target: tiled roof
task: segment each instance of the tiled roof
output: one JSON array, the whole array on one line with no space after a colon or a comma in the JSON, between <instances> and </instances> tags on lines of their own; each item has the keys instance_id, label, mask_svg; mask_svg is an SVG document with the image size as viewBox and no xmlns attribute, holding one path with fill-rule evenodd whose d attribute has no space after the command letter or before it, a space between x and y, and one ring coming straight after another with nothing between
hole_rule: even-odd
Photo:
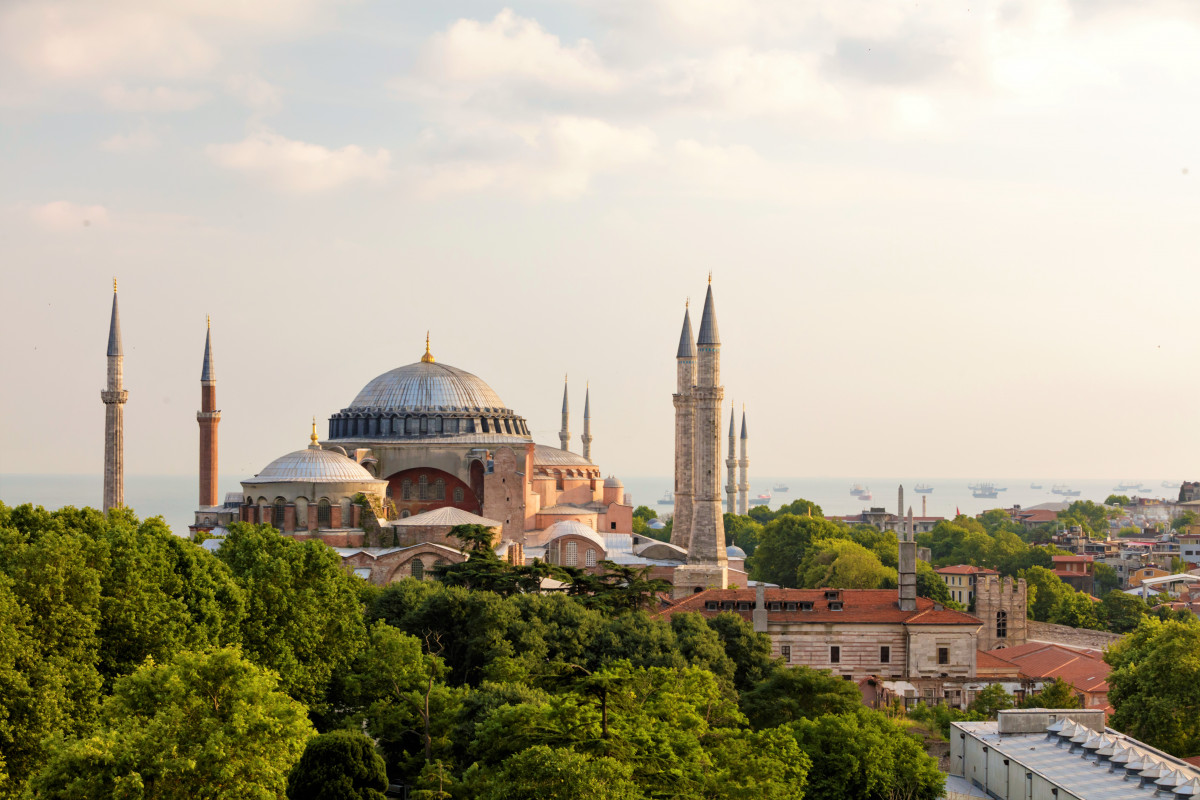
<instances>
[{"instance_id":1,"label":"tiled roof","mask_svg":"<svg viewBox=\"0 0 1200 800\"><path fill-rule=\"evenodd\" d=\"M1019 647L988 651L989 655L1018 666L1022 673L1030 677L1043 679L1062 678L1080 691L1091 692L1107 692L1107 677L1111 669L1102 659L1091 656L1086 653L1059 645L1040 643L1028 643Z\"/></svg>"},{"instance_id":2,"label":"tiled roof","mask_svg":"<svg viewBox=\"0 0 1200 800\"><path fill-rule=\"evenodd\" d=\"M1016 664L997 657L985 651L977 651L976 664L977 670L991 670L1010 669L1017 668Z\"/></svg>"},{"instance_id":3,"label":"tiled roof","mask_svg":"<svg viewBox=\"0 0 1200 800\"><path fill-rule=\"evenodd\" d=\"M1054 563L1089 563L1093 562L1093 557L1085 555L1060 555L1051 557Z\"/></svg>"},{"instance_id":4,"label":"tiled roof","mask_svg":"<svg viewBox=\"0 0 1200 800\"><path fill-rule=\"evenodd\" d=\"M938 574L949 575L957 575L961 574L965 575L982 574L998 575L999 573L995 570L977 567L972 565L955 565L946 567L935 569Z\"/></svg>"},{"instance_id":5,"label":"tiled roof","mask_svg":"<svg viewBox=\"0 0 1200 800\"><path fill-rule=\"evenodd\" d=\"M935 608L935 603L927 598L917 597L917 611L903 611L899 609L897 591L888 589L875 590L855 589L837 590L843 605L841 610L831 610L826 595L826 589L789 589L769 588L765 590L766 602L812 602L812 611L768 610L768 618L772 621L826 623L833 622L875 624L969 625L975 627L982 624L978 618L965 613L943 608ZM696 611L710 616L722 611L705 608L709 601L753 604L756 600L756 589L709 589L682 599L659 613L669 616L677 612ZM736 612L749 620L751 611L743 610Z\"/></svg>"}]
</instances>

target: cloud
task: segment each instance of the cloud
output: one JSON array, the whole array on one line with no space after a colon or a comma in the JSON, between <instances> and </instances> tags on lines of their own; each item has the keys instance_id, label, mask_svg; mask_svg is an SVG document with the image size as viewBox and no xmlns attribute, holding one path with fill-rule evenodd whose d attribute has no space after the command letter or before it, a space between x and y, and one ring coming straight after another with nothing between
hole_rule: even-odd
<instances>
[{"instance_id":1,"label":"cloud","mask_svg":"<svg viewBox=\"0 0 1200 800\"><path fill-rule=\"evenodd\" d=\"M244 105L260 114L269 114L277 112L282 106L281 91L278 87L253 74L231 75L226 82L227 91Z\"/></svg>"},{"instance_id":2,"label":"cloud","mask_svg":"<svg viewBox=\"0 0 1200 800\"><path fill-rule=\"evenodd\" d=\"M208 99L208 93L200 91L169 88L164 86L129 88L121 84L111 84L102 90L101 97L110 108L122 111L143 112L163 112L188 111L196 108Z\"/></svg>"},{"instance_id":3,"label":"cloud","mask_svg":"<svg viewBox=\"0 0 1200 800\"><path fill-rule=\"evenodd\" d=\"M59 232L82 229L87 227L107 225L109 221L107 209L101 205L85 205L67 201L55 201L30 209L30 217L36 225L46 231Z\"/></svg>"},{"instance_id":4,"label":"cloud","mask_svg":"<svg viewBox=\"0 0 1200 800\"><path fill-rule=\"evenodd\" d=\"M159 142L158 135L144 119L137 128L127 133L114 135L103 141L100 145L101 149L110 152L129 152L152 149L158 146Z\"/></svg>"},{"instance_id":5,"label":"cloud","mask_svg":"<svg viewBox=\"0 0 1200 800\"><path fill-rule=\"evenodd\" d=\"M619 77L604 67L592 44L585 38L570 46L562 44L558 37L547 32L535 20L518 17L511 9L504 9L489 23L460 18L444 32L434 36L425 50L421 67L426 76L445 83L476 84L498 81L521 82L558 89L606 92L617 90L621 83Z\"/></svg>"},{"instance_id":6,"label":"cloud","mask_svg":"<svg viewBox=\"0 0 1200 800\"><path fill-rule=\"evenodd\" d=\"M320 145L288 139L274 132L264 130L252 134L240 142L209 145L204 151L215 163L225 168L262 177L277 188L299 192L317 192L360 181L377 182L386 178L391 158L390 153L381 147L371 154L355 144L332 150Z\"/></svg>"}]
</instances>

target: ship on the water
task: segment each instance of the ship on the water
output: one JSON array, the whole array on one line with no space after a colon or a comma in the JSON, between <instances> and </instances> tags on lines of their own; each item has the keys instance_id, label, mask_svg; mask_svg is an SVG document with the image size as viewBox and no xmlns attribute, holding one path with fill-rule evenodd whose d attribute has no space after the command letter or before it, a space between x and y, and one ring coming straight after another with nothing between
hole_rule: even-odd
<instances>
[{"instance_id":1,"label":"ship on the water","mask_svg":"<svg viewBox=\"0 0 1200 800\"><path fill-rule=\"evenodd\" d=\"M1161 483L1162 488L1171 489L1177 489L1181 488L1181 484L1177 482L1173 483L1165 480Z\"/></svg>"},{"instance_id":2,"label":"ship on the water","mask_svg":"<svg viewBox=\"0 0 1200 800\"><path fill-rule=\"evenodd\" d=\"M1135 482L1123 481L1118 484L1116 488L1118 491L1139 490L1141 489L1141 482Z\"/></svg>"},{"instance_id":3,"label":"ship on the water","mask_svg":"<svg viewBox=\"0 0 1200 800\"><path fill-rule=\"evenodd\" d=\"M998 497L998 492L1003 490L996 488L993 484L987 483L981 483L971 487L974 498L980 498L993 499Z\"/></svg>"},{"instance_id":4,"label":"ship on the water","mask_svg":"<svg viewBox=\"0 0 1200 800\"><path fill-rule=\"evenodd\" d=\"M749 501L750 505L755 506L768 505L773 496L769 493L764 493L758 495Z\"/></svg>"},{"instance_id":5,"label":"ship on the water","mask_svg":"<svg viewBox=\"0 0 1200 800\"><path fill-rule=\"evenodd\" d=\"M862 485L856 484L850 488L850 495L858 497L865 493L869 493L869 489L864 488Z\"/></svg>"},{"instance_id":6,"label":"ship on the water","mask_svg":"<svg viewBox=\"0 0 1200 800\"><path fill-rule=\"evenodd\" d=\"M1035 490L1039 490L1043 489L1043 485L1034 483L1030 483L1030 489Z\"/></svg>"},{"instance_id":7,"label":"ship on the water","mask_svg":"<svg viewBox=\"0 0 1200 800\"><path fill-rule=\"evenodd\" d=\"M674 501L674 494L669 490L663 493L665 494L657 501L658 504L663 505L673 505Z\"/></svg>"},{"instance_id":8,"label":"ship on the water","mask_svg":"<svg viewBox=\"0 0 1200 800\"><path fill-rule=\"evenodd\" d=\"M1081 490L1070 489L1069 487L1064 484L1059 484L1052 487L1051 491L1052 493L1067 497L1077 497L1081 495Z\"/></svg>"},{"instance_id":9,"label":"ship on the water","mask_svg":"<svg viewBox=\"0 0 1200 800\"><path fill-rule=\"evenodd\" d=\"M931 486L922 483L918 483L914 490L916 493L923 494L928 494L933 492L934 488Z\"/></svg>"},{"instance_id":10,"label":"ship on the water","mask_svg":"<svg viewBox=\"0 0 1200 800\"><path fill-rule=\"evenodd\" d=\"M858 499L864 501L871 501L873 497L869 488L870 487L863 489L863 491L857 495Z\"/></svg>"},{"instance_id":11,"label":"ship on the water","mask_svg":"<svg viewBox=\"0 0 1200 800\"><path fill-rule=\"evenodd\" d=\"M791 491L787 485L780 483L772 487L772 491L775 492L785 493Z\"/></svg>"}]
</instances>

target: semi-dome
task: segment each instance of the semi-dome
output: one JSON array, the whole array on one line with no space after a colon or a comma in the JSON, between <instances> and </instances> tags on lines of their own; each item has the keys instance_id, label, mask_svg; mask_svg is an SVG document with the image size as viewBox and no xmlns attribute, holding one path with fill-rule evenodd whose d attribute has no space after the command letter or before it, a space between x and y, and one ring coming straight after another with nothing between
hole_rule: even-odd
<instances>
[{"instance_id":1,"label":"semi-dome","mask_svg":"<svg viewBox=\"0 0 1200 800\"><path fill-rule=\"evenodd\" d=\"M493 389L480 378L464 370L430 361L415 363L396 368L374 378L361 390L350 405L350 409L399 411L422 410L472 411L506 409L504 403Z\"/></svg>"},{"instance_id":2,"label":"semi-dome","mask_svg":"<svg viewBox=\"0 0 1200 800\"><path fill-rule=\"evenodd\" d=\"M562 536L569 535L576 535L589 539L602 548L606 545L603 539L592 528L585 524L574 520L562 520L551 525L545 531L545 541L548 543Z\"/></svg>"},{"instance_id":3,"label":"semi-dome","mask_svg":"<svg viewBox=\"0 0 1200 800\"><path fill-rule=\"evenodd\" d=\"M365 469L353 460L341 454L315 446L310 447L289 453L272 461L260 472L244 483L251 484L296 482L305 483L376 482L375 478Z\"/></svg>"}]
</instances>

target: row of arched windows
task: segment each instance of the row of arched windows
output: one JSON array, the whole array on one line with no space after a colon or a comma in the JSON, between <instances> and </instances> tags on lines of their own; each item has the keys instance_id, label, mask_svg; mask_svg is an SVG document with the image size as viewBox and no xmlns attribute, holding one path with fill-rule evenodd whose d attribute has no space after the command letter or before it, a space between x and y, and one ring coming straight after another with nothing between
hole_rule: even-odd
<instances>
[{"instance_id":1,"label":"row of arched windows","mask_svg":"<svg viewBox=\"0 0 1200 800\"><path fill-rule=\"evenodd\" d=\"M569 541L562 545L562 564L565 566L574 567L578 566L578 543L575 541ZM596 566L598 558L597 550L593 548L588 548L585 554L585 566L590 567Z\"/></svg>"},{"instance_id":2,"label":"row of arched windows","mask_svg":"<svg viewBox=\"0 0 1200 800\"><path fill-rule=\"evenodd\" d=\"M369 417L336 417L331 420L331 438L386 436L452 435L478 432L487 433L505 433L513 435L530 435L525 422L518 418L470 418L434 416L416 416L398 417L373 416Z\"/></svg>"}]
</instances>

